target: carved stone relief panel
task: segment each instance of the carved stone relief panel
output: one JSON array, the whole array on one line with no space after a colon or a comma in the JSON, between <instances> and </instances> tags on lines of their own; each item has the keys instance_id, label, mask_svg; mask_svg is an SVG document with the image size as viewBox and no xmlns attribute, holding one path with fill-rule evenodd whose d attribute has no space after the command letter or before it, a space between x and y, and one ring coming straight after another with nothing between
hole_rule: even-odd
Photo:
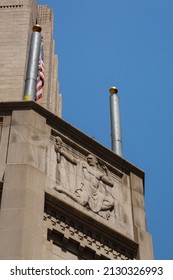
<instances>
[{"instance_id":1,"label":"carved stone relief panel","mask_svg":"<svg viewBox=\"0 0 173 280\"><path fill-rule=\"evenodd\" d=\"M54 190L54 194L71 203L72 203L75 208L79 204L83 210L81 210L96 216L94 217L96 218L126 235L133 238L133 227L130 190L128 176L122 173L118 176L110 170L105 161L99 159L94 155L86 151L85 154L80 153L76 150L71 148L67 143L64 143L63 138L57 135L54 135L54 151L52 148L52 153L54 152L54 158L55 182L52 188Z\"/></svg>"}]
</instances>

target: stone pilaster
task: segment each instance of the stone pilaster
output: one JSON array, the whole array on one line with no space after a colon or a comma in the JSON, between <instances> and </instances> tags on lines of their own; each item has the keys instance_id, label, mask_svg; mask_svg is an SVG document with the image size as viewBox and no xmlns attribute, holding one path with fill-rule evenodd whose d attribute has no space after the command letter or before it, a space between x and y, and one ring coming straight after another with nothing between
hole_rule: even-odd
<instances>
[{"instance_id":1,"label":"stone pilaster","mask_svg":"<svg viewBox=\"0 0 173 280\"><path fill-rule=\"evenodd\" d=\"M12 116L9 141L9 148L6 157L7 156L4 180L0 214L0 259L40 259L42 252L42 239L43 223L44 201L44 190L46 182L45 168L46 162L46 146L48 139L48 129L44 118L43 118L33 111L32 110L23 112L17 111L13 112Z\"/></svg>"}]
</instances>

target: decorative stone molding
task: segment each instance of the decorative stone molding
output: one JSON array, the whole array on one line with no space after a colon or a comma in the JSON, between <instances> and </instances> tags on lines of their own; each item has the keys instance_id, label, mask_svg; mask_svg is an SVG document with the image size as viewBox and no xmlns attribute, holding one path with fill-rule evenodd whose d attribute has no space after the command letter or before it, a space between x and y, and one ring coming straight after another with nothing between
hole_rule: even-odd
<instances>
[{"instance_id":1,"label":"decorative stone molding","mask_svg":"<svg viewBox=\"0 0 173 280\"><path fill-rule=\"evenodd\" d=\"M4 6L0 6L0 9L4 9L9 8L7 9L14 8L23 8L23 5L2 5Z\"/></svg>"},{"instance_id":2,"label":"decorative stone molding","mask_svg":"<svg viewBox=\"0 0 173 280\"><path fill-rule=\"evenodd\" d=\"M47 240L52 243L56 246L64 248L68 251L75 254L78 258L87 259L85 255L89 254L89 259L115 259L126 260L135 259L135 252L131 250L131 251L124 247L124 246L110 240L101 234L96 232L92 229L83 225L78 222L72 220L72 219L65 215L50 209L45 212L43 217L47 230ZM88 252L89 249L90 255Z\"/></svg>"}]
</instances>

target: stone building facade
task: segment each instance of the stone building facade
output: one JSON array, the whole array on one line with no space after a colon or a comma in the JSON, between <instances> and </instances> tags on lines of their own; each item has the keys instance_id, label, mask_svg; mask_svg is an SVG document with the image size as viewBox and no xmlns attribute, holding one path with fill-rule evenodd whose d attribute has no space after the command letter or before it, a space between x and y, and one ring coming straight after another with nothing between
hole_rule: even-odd
<instances>
[{"instance_id":1,"label":"stone building facade","mask_svg":"<svg viewBox=\"0 0 173 280\"><path fill-rule=\"evenodd\" d=\"M0 52L4 60L0 76L1 80L0 89L0 119L0 259L82 259L99 260L106 259L115 260L120 259L124 260L133 259L152 259L153 255L151 235L147 232L144 198L144 173L139 169L66 122L61 117L61 105L57 78L57 58L54 54L54 43L52 37L53 21L52 10L45 6L37 7L35 1L19 0L0 1L0 7L3 11L1 21L7 18L16 17L15 28L25 26L25 33L18 32L13 37L12 22L7 27L11 42L7 43L8 38L4 31L1 35ZM24 84L27 60L28 46L32 25L37 18L41 26L42 24L45 48L47 79L44 89L44 97L40 102L28 101L22 101L22 95ZM8 57L5 46L12 51L12 55ZM14 64L18 71L13 73ZM17 63L20 59L20 63L17 69Z\"/></svg>"},{"instance_id":2,"label":"stone building facade","mask_svg":"<svg viewBox=\"0 0 173 280\"><path fill-rule=\"evenodd\" d=\"M144 199L144 173L139 169L109 150L33 101L25 102L6 102L0 103L1 134L0 139L1 200L0 217L0 259L149 259L153 258L151 237L146 228L146 223Z\"/></svg>"}]
</instances>

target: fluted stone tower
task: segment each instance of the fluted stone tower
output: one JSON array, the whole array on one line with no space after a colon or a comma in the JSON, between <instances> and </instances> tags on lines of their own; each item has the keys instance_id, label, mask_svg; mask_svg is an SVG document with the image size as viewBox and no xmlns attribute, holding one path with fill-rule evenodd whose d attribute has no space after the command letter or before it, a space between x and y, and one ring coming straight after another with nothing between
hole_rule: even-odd
<instances>
[{"instance_id":1,"label":"fluted stone tower","mask_svg":"<svg viewBox=\"0 0 173 280\"><path fill-rule=\"evenodd\" d=\"M2 64L0 71L0 198L0 259L114 259L152 259L153 255L151 235L147 232L144 199L144 172L66 122L61 117L61 97L58 90L57 69L57 58L54 54L54 42L52 37L53 23L53 11L46 6L37 6L35 1L25 0L0 0L0 60ZM45 51L45 83L43 97L39 102L31 101L22 101L28 58L28 53L32 27L37 22L41 25Z\"/></svg>"}]
</instances>

